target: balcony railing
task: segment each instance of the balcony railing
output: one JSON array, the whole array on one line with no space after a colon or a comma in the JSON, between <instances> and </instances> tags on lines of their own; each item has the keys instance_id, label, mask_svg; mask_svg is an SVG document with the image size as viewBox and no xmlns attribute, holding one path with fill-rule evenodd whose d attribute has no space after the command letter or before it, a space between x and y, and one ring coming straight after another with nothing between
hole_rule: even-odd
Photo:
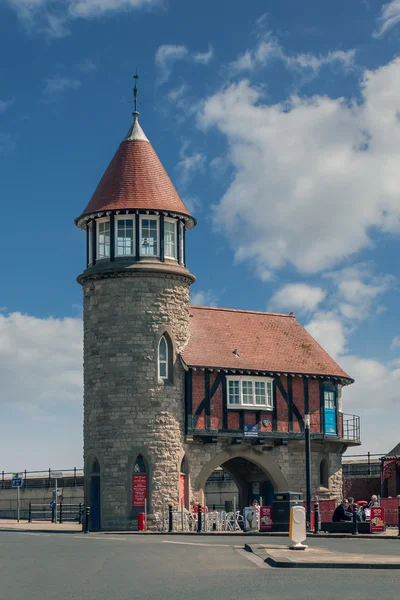
<instances>
[{"instance_id":1,"label":"balcony railing","mask_svg":"<svg viewBox=\"0 0 400 600\"><path fill-rule=\"evenodd\" d=\"M344 440L352 441L356 442L360 442L360 417L356 415L347 414L343 414L343 434L342 436Z\"/></svg>"}]
</instances>

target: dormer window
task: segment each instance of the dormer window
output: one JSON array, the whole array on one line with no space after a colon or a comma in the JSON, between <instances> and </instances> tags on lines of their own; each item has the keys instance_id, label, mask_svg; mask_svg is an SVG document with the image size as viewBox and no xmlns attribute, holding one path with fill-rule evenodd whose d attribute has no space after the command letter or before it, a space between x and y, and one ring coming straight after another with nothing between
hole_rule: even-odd
<instances>
[{"instance_id":1,"label":"dormer window","mask_svg":"<svg viewBox=\"0 0 400 600\"><path fill-rule=\"evenodd\" d=\"M120 257L123 256L130 256L134 255L134 220L131 218L122 218L118 217L116 220L116 256Z\"/></svg>"},{"instance_id":2,"label":"dormer window","mask_svg":"<svg viewBox=\"0 0 400 600\"><path fill-rule=\"evenodd\" d=\"M177 224L175 220L165 219L164 224L164 239L165 257L168 258L177 259L176 230Z\"/></svg>"},{"instance_id":3,"label":"dormer window","mask_svg":"<svg viewBox=\"0 0 400 600\"><path fill-rule=\"evenodd\" d=\"M107 220L97 220L97 229L98 233L97 238L97 258L101 259L110 258L110 222L107 218Z\"/></svg>"},{"instance_id":4,"label":"dormer window","mask_svg":"<svg viewBox=\"0 0 400 600\"><path fill-rule=\"evenodd\" d=\"M141 223L140 232L140 256L159 256L158 245L158 218L145 218L141 218L140 225Z\"/></svg>"}]
</instances>

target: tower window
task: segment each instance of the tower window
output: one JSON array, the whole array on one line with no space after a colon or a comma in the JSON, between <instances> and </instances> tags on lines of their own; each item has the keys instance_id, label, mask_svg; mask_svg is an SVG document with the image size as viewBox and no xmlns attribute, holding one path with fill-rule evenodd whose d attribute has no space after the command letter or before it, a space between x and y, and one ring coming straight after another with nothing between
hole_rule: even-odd
<instances>
[{"instance_id":1,"label":"tower window","mask_svg":"<svg viewBox=\"0 0 400 600\"><path fill-rule=\"evenodd\" d=\"M320 485L326 488L330 487L329 486L328 471L328 465L325 459L322 459L320 463L320 478L319 476L320 481Z\"/></svg>"},{"instance_id":2,"label":"tower window","mask_svg":"<svg viewBox=\"0 0 400 600\"><path fill-rule=\"evenodd\" d=\"M141 242L140 244L141 248L140 252L141 256L158 256L158 219L150 218L141 218Z\"/></svg>"},{"instance_id":3,"label":"tower window","mask_svg":"<svg viewBox=\"0 0 400 600\"><path fill-rule=\"evenodd\" d=\"M159 343L158 361L159 365L159 377L164 380L168 379L168 347L167 342L164 335L162 336Z\"/></svg>"},{"instance_id":4,"label":"tower window","mask_svg":"<svg viewBox=\"0 0 400 600\"><path fill-rule=\"evenodd\" d=\"M180 260L181 264L184 264L184 225L181 223L179 224L180 228L180 237L179 235L180 243Z\"/></svg>"},{"instance_id":5,"label":"tower window","mask_svg":"<svg viewBox=\"0 0 400 600\"><path fill-rule=\"evenodd\" d=\"M175 259L177 258L176 235L176 223L177 222L165 219L164 226L164 239L165 255L167 258L171 258Z\"/></svg>"},{"instance_id":6,"label":"tower window","mask_svg":"<svg viewBox=\"0 0 400 600\"><path fill-rule=\"evenodd\" d=\"M124 219L118 218L116 221L116 256L132 256L134 253L134 219Z\"/></svg>"},{"instance_id":7,"label":"tower window","mask_svg":"<svg viewBox=\"0 0 400 600\"><path fill-rule=\"evenodd\" d=\"M93 226L92 222L90 222L87 229L88 233L88 265L91 265L93 262Z\"/></svg>"},{"instance_id":8,"label":"tower window","mask_svg":"<svg viewBox=\"0 0 400 600\"><path fill-rule=\"evenodd\" d=\"M109 220L103 221L97 221L98 230L97 251L97 258L99 259L110 258L110 224Z\"/></svg>"}]
</instances>

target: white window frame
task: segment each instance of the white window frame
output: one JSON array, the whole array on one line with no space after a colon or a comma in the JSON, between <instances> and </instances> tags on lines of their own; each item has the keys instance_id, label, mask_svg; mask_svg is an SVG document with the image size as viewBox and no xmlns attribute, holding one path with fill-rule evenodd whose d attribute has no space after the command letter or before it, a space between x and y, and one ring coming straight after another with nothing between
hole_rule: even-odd
<instances>
[{"instance_id":1,"label":"white window frame","mask_svg":"<svg viewBox=\"0 0 400 600\"><path fill-rule=\"evenodd\" d=\"M255 377L242 375L238 376L226 376L227 394L227 408L236 410L241 409L249 410L270 409L272 410L274 405L273 388L273 378L267 377ZM229 381L239 381L239 404L229 404ZM255 391L256 387L256 382L265 382L266 402L265 404L256 404L256 395ZM244 404L243 401L243 381L252 382L253 400L252 404L248 403ZM268 385L271 385L271 404L268 403Z\"/></svg>"},{"instance_id":2,"label":"white window frame","mask_svg":"<svg viewBox=\"0 0 400 600\"><path fill-rule=\"evenodd\" d=\"M177 223L176 219L166 218L164 220L164 240L165 258L171 259L173 260L177 260ZM166 249L167 246L165 240L165 223L171 223L174 225L175 233L175 244L174 242L175 250L175 256L168 255Z\"/></svg>"},{"instance_id":3,"label":"white window frame","mask_svg":"<svg viewBox=\"0 0 400 600\"><path fill-rule=\"evenodd\" d=\"M92 221L87 225L88 231L88 266L92 265L93 263L93 223Z\"/></svg>"},{"instance_id":4,"label":"white window frame","mask_svg":"<svg viewBox=\"0 0 400 600\"><path fill-rule=\"evenodd\" d=\"M115 236L114 234L115 243L114 254L115 258L123 258L127 256L131 257L136 255L135 248L136 248L135 243L136 245L135 234L135 215L129 214L124 215L119 215L115 217L115 224L114 222L115 230ZM133 220L133 228L132 249L132 253L128 254L118 255L118 221L125 221L128 220Z\"/></svg>"},{"instance_id":5,"label":"white window frame","mask_svg":"<svg viewBox=\"0 0 400 600\"><path fill-rule=\"evenodd\" d=\"M159 217L155 215L140 215L139 226L139 251L140 257L149 258L160 257L160 238L159 229L160 231L159 222ZM155 220L157 224L156 237L156 242L157 246L156 249L156 253L153 255L146 254L142 254L142 224L143 220Z\"/></svg>"},{"instance_id":6,"label":"white window frame","mask_svg":"<svg viewBox=\"0 0 400 600\"><path fill-rule=\"evenodd\" d=\"M111 244L111 227L110 220L111 219L107 218L96 219L96 260L109 260L110 258ZM99 247L100 244L99 239L99 229L98 225L106 222L110 223L109 224L109 256L100 256Z\"/></svg>"},{"instance_id":7,"label":"white window frame","mask_svg":"<svg viewBox=\"0 0 400 600\"><path fill-rule=\"evenodd\" d=\"M158 378L164 381L169 379L168 358L168 343L166 338L163 334L160 339L159 341L158 348ZM161 361L160 356L160 347L162 340L164 340L166 351L166 356L165 360ZM165 376L161 375L160 370L160 368L161 364L165 364Z\"/></svg>"},{"instance_id":8,"label":"white window frame","mask_svg":"<svg viewBox=\"0 0 400 600\"><path fill-rule=\"evenodd\" d=\"M180 248L180 264L184 265L184 224L181 222L179 222L180 232L179 240Z\"/></svg>"},{"instance_id":9,"label":"white window frame","mask_svg":"<svg viewBox=\"0 0 400 600\"><path fill-rule=\"evenodd\" d=\"M337 408L336 407L336 393L334 389L325 389L324 392L324 408L333 409Z\"/></svg>"}]
</instances>

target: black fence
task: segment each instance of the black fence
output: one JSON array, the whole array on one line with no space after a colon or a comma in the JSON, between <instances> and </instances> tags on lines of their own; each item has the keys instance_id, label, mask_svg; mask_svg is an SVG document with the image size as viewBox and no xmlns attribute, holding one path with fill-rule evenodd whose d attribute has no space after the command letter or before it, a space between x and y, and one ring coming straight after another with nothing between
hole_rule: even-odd
<instances>
[{"instance_id":1,"label":"black fence","mask_svg":"<svg viewBox=\"0 0 400 600\"><path fill-rule=\"evenodd\" d=\"M52 504L38 504L29 502L28 515L28 522L37 521L51 521L52 523L56 522L56 515L58 523L73 522L82 523L83 511L83 507L82 503L76 504L61 503L57 504L57 516L55 506Z\"/></svg>"},{"instance_id":2,"label":"black fence","mask_svg":"<svg viewBox=\"0 0 400 600\"><path fill-rule=\"evenodd\" d=\"M343 414L343 439L350 441L360 441L360 417L356 415Z\"/></svg>"}]
</instances>

